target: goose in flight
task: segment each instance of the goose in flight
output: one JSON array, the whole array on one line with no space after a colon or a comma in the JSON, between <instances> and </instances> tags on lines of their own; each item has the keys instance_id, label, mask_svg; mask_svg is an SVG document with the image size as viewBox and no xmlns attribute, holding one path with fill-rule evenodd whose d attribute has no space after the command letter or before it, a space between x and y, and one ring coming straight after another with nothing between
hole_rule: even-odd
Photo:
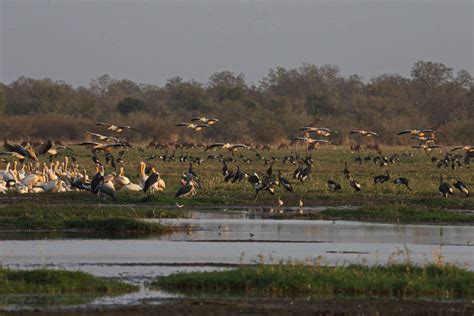
<instances>
[{"instance_id":1,"label":"goose in flight","mask_svg":"<svg viewBox=\"0 0 474 316\"><path fill-rule=\"evenodd\" d=\"M97 137L99 140L109 142L109 141L120 142L120 140L118 138L110 136L108 136L96 133L88 132L86 133L92 136Z\"/></svg>"},{"instance_id":2,"label":"goose in flight","mask_svg":"<svg viewBox=\"0 0 474 316\"><path fill-rule=\"evenodd\" d=\"M399 135L409 134L413 136L418 136L422 137L426 135L426 133L434 133L434 130L430 129L406 129L408 130L404 130L396 134Z\"/></svg>"},{"instance_id":3,"label":"goose in flight","mask_svg":"<svg viewBox=\"0 0 474 316\"><path fill-rule=\"evenodd\" d=\"M85 142L78 143L74 145L83 146L88 146L97 151L99 150L108 151L113 148L122 147L131 147L131 145L127 143L123 142L113 143L109 143L105 144L101 143L88 141L83 141Z\"/></svg>"},{"instance_id":4,"label":"goose in flight","mask_svg":"<svg viewBox=\"0 0 474 316\"><path fill-rule=\"evenodd\" d=\"M237 151L239 147L240 148L243 148L250 149L250 147L246 145L242 144L238 144L222 143L214 143L209 145L205 148L205 152L206 151L213 148L220 148L229 150L231 152Z\"/></svg>"},{"instance_id":5,"label":"goose in flight","mask_svg":"<svg viewBox=\"0 0 474 316\"><path fill-rule=\"evenodd\" d=\"M185 123L179 123L175 125L178 127L185 127L198 131L203 130L201 129L205 128L210 126L207 124L203 124Z\"/></svg>"},{"instance_id":6,"label":"goose in flight","mask_svg":"<svg viewBox=\"0 0 474 316\"><path fill-rule=\"evenodd\" d=\"M461 149L465 151L466 153L473 152L474 152L474 146L471 146L467 145L465 146L461 146L453 148L451 151L456 151Z\"/></svg>"},{"instance_id":7,"label":"goose in flight","mask_svg":"<svg viewBox=\"0 0 474 316\"><path fill-rule=\"evenodd\" d=\"M118 125L107 123L96 123L96 125L101 126L106 126L108 130L119 133L126 129L133 130L137 132L141 133L141 131L131 126L127 125Z\"/></svg>"},{"instance_id":8,"label":"goose in flight","mask_svg":"<svg viewBox=\"0 0 474 316\"><path fill-rule=\"evenodd\" d=\"M373 131L357 130L353 130L355 131L351 131L350 134L359 134L365 137L378 136L379 136L379 134Z\"/></svg>"},{"instance_id":9,"label":"goose in flight","mask_svg":"<svg viewBox=\"0 0 474 316\"><path fill-rule=\"evenodd\" d=\"M213 125L218 122L220 121L216 118L197 117L193 117L191 120L192 122L197 121L199 121L205 124L209 125Z\"/></svg>"},{"instance_id":10,"label":"goose in flight","mask_svg":"<svg viewBox=\"0 0 474 316\"><path fill-rule=\"evenodd\" d=\"M305 137L296 137L292 139L295 141L303 141L305 143L309 144L326 143L331 143L327 140L323 139L316 139Z\"/></svg>"}]
</instances>

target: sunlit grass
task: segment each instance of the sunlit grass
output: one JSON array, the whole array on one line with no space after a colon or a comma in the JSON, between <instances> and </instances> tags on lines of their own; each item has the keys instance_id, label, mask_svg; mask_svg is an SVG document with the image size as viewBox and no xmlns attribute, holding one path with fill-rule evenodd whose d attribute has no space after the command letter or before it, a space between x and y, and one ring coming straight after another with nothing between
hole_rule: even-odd
<instances>
[{"instance_id":1,"label":"sunlit grass","mask_svg":"<svg viewBox=\"0 0 474 316\"><path fill-rule=\"evenodd\" d=\"M367 296L413 297L426 296L444 298L464 298L474 296L474 273L461 268L447 265L440 266L433 264L422 266L405 263L371 267L360 265L354 265L330 267L315 265L296 264L292 265L279 264L275 265L259 265L255 267L240 267L230 271L177 273L169 276L159 278L154 282L155 286L165 289L191 293L215 294L224 295L254 295L275 296L320 295L324 296L341 295Z\"/></svg>"},{"instance_id":2,"label":"sunlit grass","mask_svg":"<svg viewBox=\"0 0 474 316\"><path fill-rule=\"evenodd\" d=\"M96 277L87 273L76 271L75 272L59 270L47 270L45 269L21 271L0 268L0 294L7 294L11 293L20 294L32 293L51 294L78 293L97 294L130 292L136 290L136 286L118 281Z\"/></svg>"}]
</instances>

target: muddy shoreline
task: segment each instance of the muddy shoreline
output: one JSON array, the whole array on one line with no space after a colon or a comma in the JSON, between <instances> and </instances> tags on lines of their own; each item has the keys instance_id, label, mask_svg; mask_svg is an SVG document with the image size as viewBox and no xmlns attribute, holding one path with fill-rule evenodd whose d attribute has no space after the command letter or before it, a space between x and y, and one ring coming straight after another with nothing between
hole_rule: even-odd
<instances>
[{"instance_id":1,"label":"muddy shoreline","mask_svg":"<svg viewBox=\"0 0 474 316\"><path fill-rule=\"evenodd\" d=\"M371 299L364 300L342 299L323 300L279 299L251 298L227 299L200 299L191 298L187 299L168 299L158 303L133 306L116 306L69 308L57 309L39 308L32 310L0 311L1 316L14 316L53 315L57 316L110 315L124 316L139 315L245 315L358 315L465 315L472 315L474 311L474 301L454 302L443 302L420 300Z\"/></svg>"}]
</instances>

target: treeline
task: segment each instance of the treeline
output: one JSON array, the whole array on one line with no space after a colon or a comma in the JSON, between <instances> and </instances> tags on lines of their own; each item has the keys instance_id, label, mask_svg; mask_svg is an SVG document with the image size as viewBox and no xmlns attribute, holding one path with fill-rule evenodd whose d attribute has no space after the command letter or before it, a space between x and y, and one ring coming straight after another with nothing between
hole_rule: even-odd
<instances>
[{"instance_id":1,"label":"treeline","mask_svg":"<svg viewBox=\"0 0 474 316\"><path fill-rule=\"evenodd\" d=\"M384 74L366 81L357 75L342 77L338 67L327 65L320 67L308 64L292 69L279 67L271 70L257 85L248 85L243 75L225 71L213 74L205 84L194 81L185 81L178 77L169 79L164 86L136 83L129 80L116 80L104 75L90 82L89 86L75 88L65 82L48 79L39 80L22 77L9 84L0 84L0 139L17 140L27 139L36 140L44 139L81 140L85 138L85 131L104 131L94 122L111 122L136 126L143 134L128 132L126 136L130 141L188 141L203 142L214 141L271 143L288 142L300 127L310 125L332 128L339 131L332 141L346 144L350 139L346 133L352 129L366 129L380 132L380 142L389 144L410 142L405 138L393 136L400 130L411 128L435 128L441 143L471 143L474 139L474 80L465 69L453 74L452 68L440 63L419 61L412 68L409 78L394 74ZM177 123L186 121L197 115L220 118L220 122L214 126L199 132L184 128L174 127Z\"/></svg>"}]
</instances>

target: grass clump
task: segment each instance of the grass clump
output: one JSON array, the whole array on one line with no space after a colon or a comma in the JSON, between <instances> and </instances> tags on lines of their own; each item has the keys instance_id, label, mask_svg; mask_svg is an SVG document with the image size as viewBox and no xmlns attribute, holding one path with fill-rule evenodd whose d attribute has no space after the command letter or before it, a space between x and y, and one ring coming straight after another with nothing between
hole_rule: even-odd
<instances>
[{"instance_id":1,"label":"grass clump","mask_svg":"<svg viewBox=\"0 0 474 316\"><path fill-rule=\"evenodd\" d=\"M86 206L68 206L50 205L42 206L25 204L8 207L0 208L0 229L7 230L70 230L93 231L112 233L132 232L135 233L159 233L164 232L168 229L161 224L142 221L141 219L168 217L173 217L177 215L169 211L156 211L152 209L145 208L117 207L101 207L93 208Z\"/></svg>"},{"instance_id":2,"label":"grass clump","mask_svg":"<svg viewBox=\"0 0 474 316\"><path fill-rule=\"evenodd\" d=\"M97 277L87 273L77 271L51 270L42 269L25 271L21 270L0 269L0 294L27 294L31 293L38 294L53 294L76 293L98 294L130 292L136 290L136 286L129 284L113 280L109 280Z\"/></svg>"},{"instance_id":3,"label":"grass clump","mask_svg":"<svg viewBox=\"0 0 474 316\"><path fill-rule=\"evenodd\" d=\"M167 228L157 223L150 223L135 219L119 217L105 218L88 217L82 218L54 218L50 219L30 217L21 217L17 218L0 218L0 228L8 230L8 229L21 230L63 230L94 231L110 233L126 232L135 233L158 233L165 232Z\"/></svg>"},{"instance_id":4,"label":"grass clump","mask_svg":"<svg viewBox=\"0 0 474 316\"><path fill-rule=\"evenodd\" d=\"M157 279L153 285L161 288L189 292L198 292L210 294L224 293L231 294L281 296L288 295L341 295L376 296L409 297L429 296L443 298L459 298L472 297L474 293L474 273L454 266L430 264L422 267L409 264L393 264L386 266L372 266L354 265L333 267L302 265L304 264L288 265L279 265L260 265L256 267L240 267L234 270L227 271L179 273Z\"/></svg>"}]
</instances>

